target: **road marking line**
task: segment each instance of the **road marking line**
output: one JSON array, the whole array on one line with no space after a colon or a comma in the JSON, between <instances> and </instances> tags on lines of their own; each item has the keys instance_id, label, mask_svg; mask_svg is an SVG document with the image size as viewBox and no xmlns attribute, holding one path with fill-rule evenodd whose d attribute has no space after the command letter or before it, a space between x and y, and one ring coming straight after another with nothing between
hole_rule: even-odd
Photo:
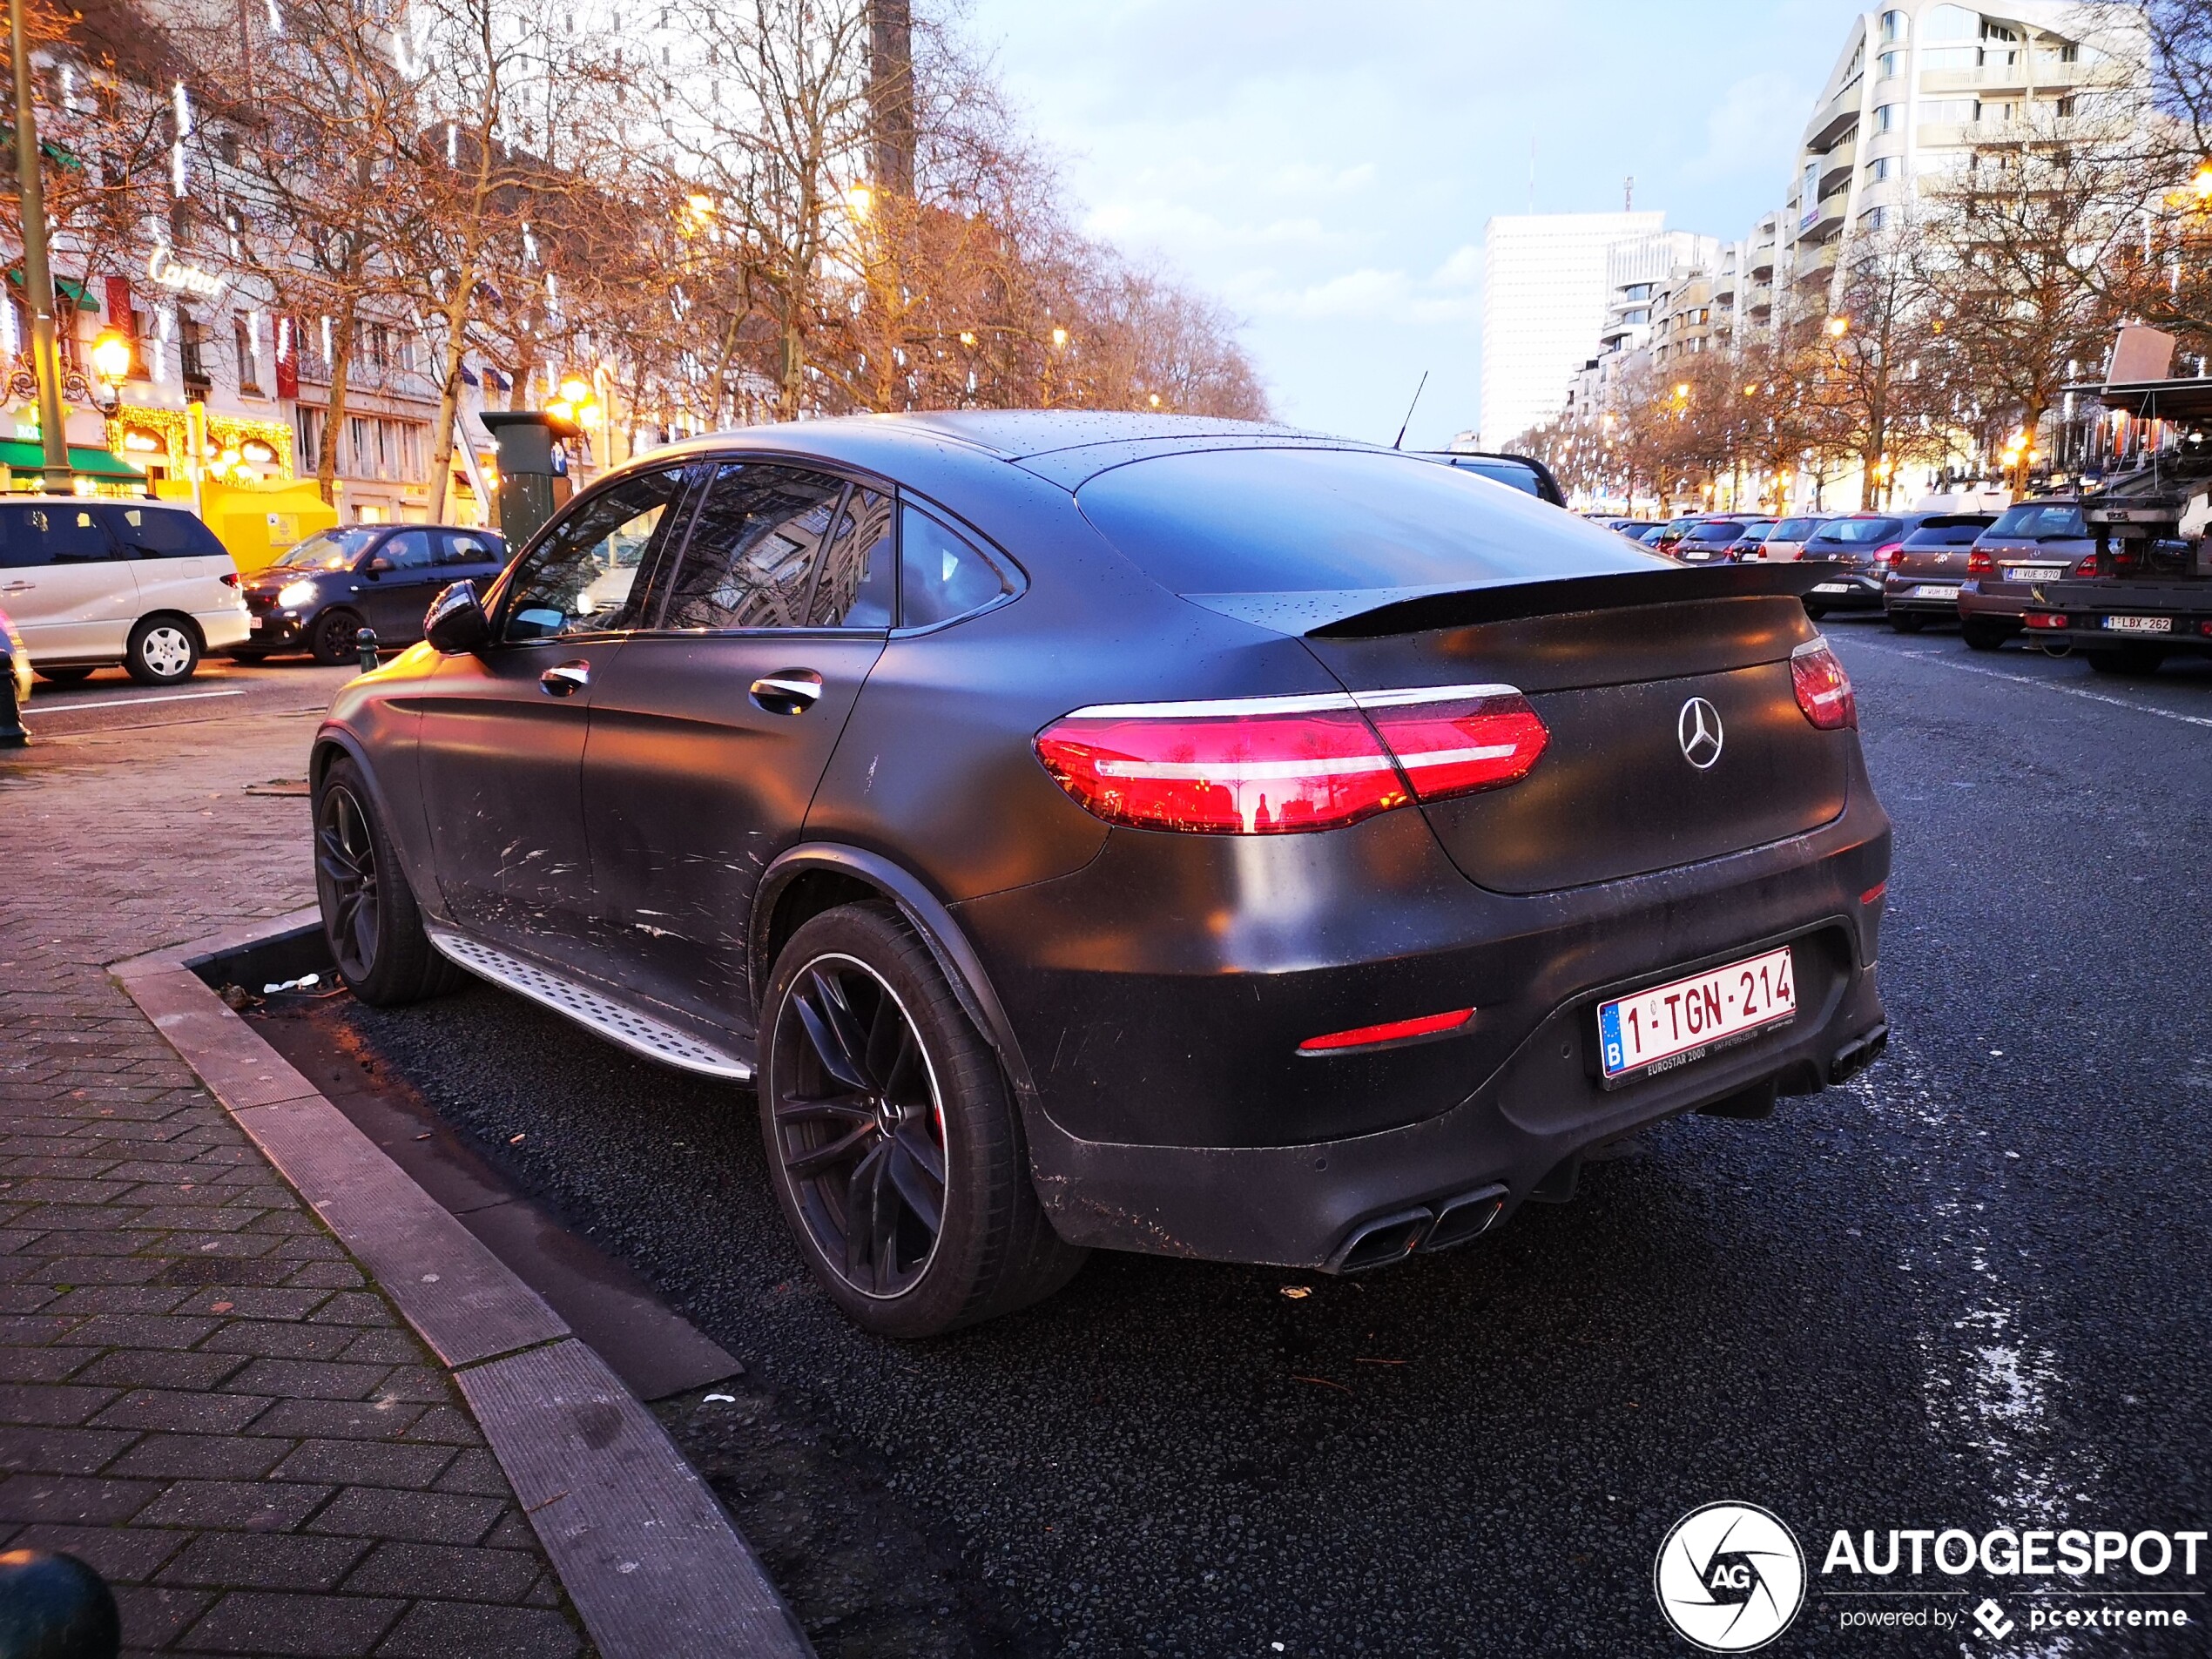
<instances>
[{"instance_id":1,"label":"road marking line","mask_svg":"<svg viewBox=\"0 0 2212 1659\"><path fill-rule=\"evenodd\" d=\"M1962 671L2004 680L2200 726L2212 727L2212 718L2190 715L2032 677L2021 676L1962 662L1930 651L1912 651L1865 641L1853 641L1866 648L1916 661L1926 662Z\"/></svg>"},{"instance_id":2,"label":"road marking line","mask_svg":"<svg viewBox=\"0 0 2212 1659\"><path fill-rule=\"evenodd\" d=\"M246 695L244 690L229 690L179 694L172 696L117 699L99 702L75 702L60 705L41 705L33 711L39 714L87 711Z\"/></svg>"}]
</instances>

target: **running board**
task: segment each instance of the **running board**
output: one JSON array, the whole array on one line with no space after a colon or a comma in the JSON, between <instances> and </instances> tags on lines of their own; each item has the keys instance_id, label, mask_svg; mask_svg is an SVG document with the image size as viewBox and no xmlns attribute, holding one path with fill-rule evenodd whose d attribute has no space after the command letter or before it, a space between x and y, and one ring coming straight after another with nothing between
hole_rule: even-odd
<instances>
[{"instance_id":1,"label":"running board","mask_svg":"<svg viewBox=\"0 0 2212 1659\"><path fill-rule=\"evenodd\" d=\"M643 1056L682 1069L735 1082L748 1082L754 1077L752 1066L678 1029L546 968L456 932L428 928L430 941L442 954L470 973L549 1008L606 1039Z\"/></svg>"}]
</instances>

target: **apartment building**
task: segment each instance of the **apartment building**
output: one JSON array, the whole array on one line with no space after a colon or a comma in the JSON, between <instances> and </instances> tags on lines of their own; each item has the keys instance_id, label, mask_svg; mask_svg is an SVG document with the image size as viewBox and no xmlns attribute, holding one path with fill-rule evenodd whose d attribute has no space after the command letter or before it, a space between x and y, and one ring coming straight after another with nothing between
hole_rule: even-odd
<instances>
[{"instance_id":1,"label":"apartment building","mask_svg":"<svg viewBox=\"0 0 2212 1659\"><path fill-rule=\"evenodd\" d=\"M1569 378L1595 349L1608 315L1609 258L1614 246L1637 236L1662 233L1664 215L1656 212L1496 216L1486 225L1480 430L1482 442L1494 448L1561 412Z\"/></svg>"}]
</instances>

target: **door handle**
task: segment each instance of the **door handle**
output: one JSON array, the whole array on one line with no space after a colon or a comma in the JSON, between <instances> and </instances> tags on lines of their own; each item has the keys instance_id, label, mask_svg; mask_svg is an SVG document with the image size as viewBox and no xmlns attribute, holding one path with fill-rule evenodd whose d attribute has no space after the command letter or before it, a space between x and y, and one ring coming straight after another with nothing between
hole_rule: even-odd
<instances>
[{"instance_id":1,"label":"door handle","mask_svg":"<svg viewBox=\"0 0 2212 1659\"><path fill-rule=\"evenodd\" d=\"M590 681L590 664L588 661L577 659L557 664L545 671L539 679L540 687L546 694L558 698L565 698L588 687Z\"/></svg>"},{"instance_id":2,"label":"door handle","mask_svg":"<svg viewBox=\"0 0 2212 1659\"><path fill-rule=\"evenodd\" d=\"M822 692L822 678L818 672L805 669L783 670L754 680L749 690L752 702L767 712L793 716L806 712L819 700Z\"/></svg>"},{"instance_id":3,"label":"door handle","mask_svg":"<svg viewBox=\"0 0 2212 1659\"><path fill-rule=\"evenodd\" d=\"M0 587L0 591L10 592L30 591L34 584L27 581L17 580L9 583Z\"/></svg>"}]
</instances>

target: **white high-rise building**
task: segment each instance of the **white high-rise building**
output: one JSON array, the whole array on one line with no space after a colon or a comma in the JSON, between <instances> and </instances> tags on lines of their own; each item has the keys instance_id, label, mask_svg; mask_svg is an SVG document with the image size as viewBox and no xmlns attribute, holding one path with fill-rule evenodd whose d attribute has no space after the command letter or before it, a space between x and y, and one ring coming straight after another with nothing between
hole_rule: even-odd
<instances>
[{"instance_id":1,"label":"white high-rise building","mask_svg":"<svg viewBox=\"0 0 2212 1659\"><path fill-rule=\"evenodd\" d=\"M1608 254L1617 243L1662 231L1664 215L1659 212L1496 216L1486 226L1480 407L1480 441L1493 448L1561 410L1571 375L1596 354L1608 299Z\"/></svg>"}]
</instances>

